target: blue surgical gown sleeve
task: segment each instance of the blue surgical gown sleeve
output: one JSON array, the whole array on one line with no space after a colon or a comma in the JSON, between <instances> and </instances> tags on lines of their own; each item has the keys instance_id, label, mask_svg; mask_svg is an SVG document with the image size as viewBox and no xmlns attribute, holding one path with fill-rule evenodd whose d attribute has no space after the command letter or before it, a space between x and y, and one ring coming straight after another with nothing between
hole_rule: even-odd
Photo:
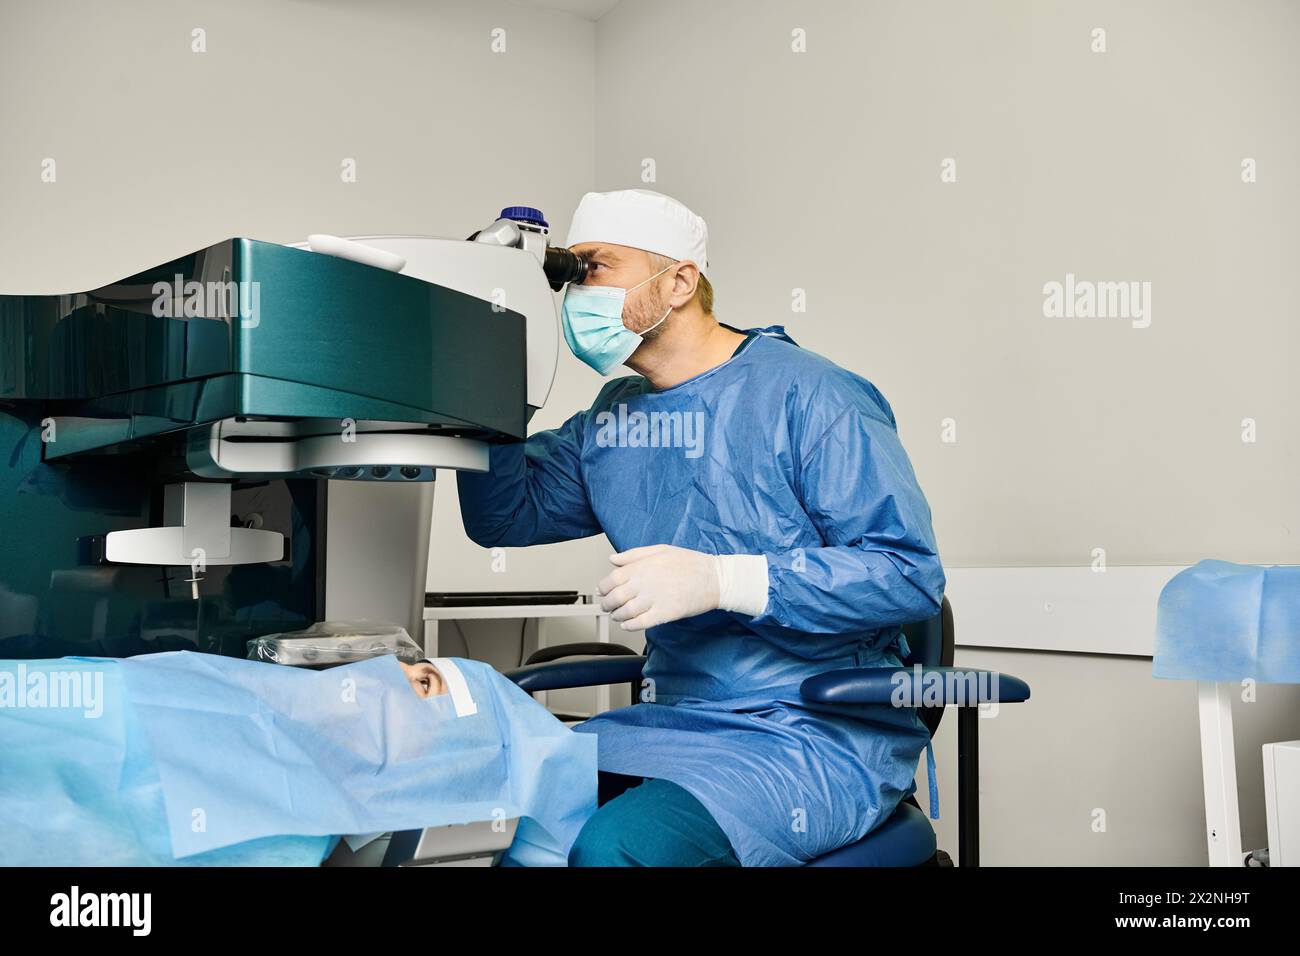
<instances>
[{"instance_id":1,"label":"blue surgical gown sleeve","mask_svg":"<svg viewBox=\"0 0 1300 956\"><path fill-rule=\"evenodd\" d=\"M930 511L896 431L892 412L871 386L863 381L861 389L835 390L834 403L839 409L825 428L816 427L804 447L798 474L799 494L825 545L769 555L769 602L763 614L753 620L754 625L775 625L813 633L845 633L923 620L939 613L945 582L932 528Z\"/></svg>"},{"instance_id":2,"label":"blue surgical gown sleeve","mask_svg":"<svg viewBox=\"0 0 1300 956\"><path fill-rule=\"evenodd\" d=\"M490 447L490 473L456 472L462 520L469 538L483 547L519 547L563 541L595 535L602 530L592 511L582 479L580 455L587 412L580 412L557 429L535 433L524 442Z\"/></svg>"}]
</instances>

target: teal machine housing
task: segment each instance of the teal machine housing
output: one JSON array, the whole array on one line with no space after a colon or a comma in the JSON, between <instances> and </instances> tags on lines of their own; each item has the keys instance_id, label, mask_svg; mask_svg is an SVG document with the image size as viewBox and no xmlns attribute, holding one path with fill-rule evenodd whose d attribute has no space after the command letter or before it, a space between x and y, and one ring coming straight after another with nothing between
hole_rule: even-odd
<instances>
[{"instance_id":1,"label":"teal machine housing","mask_svg":"<svg viewBox=\"0 0 1300 956\"><path fill-rule=\"evenodd\" d=\"M250 637L302 627L324 618L328 481L406 482L434 480L434 466L483 467L487 443L523 439L528 417L526 320L522 314L434 282L299 248L236 237L101 288L71 295L0 295L0 657L114 656L182 649L243 656ZM189 545L219 542L205 552Z\"/></svg>"}]
</instances>

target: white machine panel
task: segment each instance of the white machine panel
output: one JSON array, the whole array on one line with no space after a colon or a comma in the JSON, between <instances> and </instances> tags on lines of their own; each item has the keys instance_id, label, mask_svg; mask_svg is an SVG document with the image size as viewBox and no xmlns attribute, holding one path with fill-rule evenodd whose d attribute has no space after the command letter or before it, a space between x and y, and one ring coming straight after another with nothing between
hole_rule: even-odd
<instances>
[{"instance_id":1,"label":"white machine panel","mask_svg":"<svg viewBox=\"0 0 1300 956\"><path fill-rule=\"evenodd\" d=\"M1263 745L1263 758L1270 867L1279 866L1300 866L1300 740Z\"/></svg>"}]
</instances>

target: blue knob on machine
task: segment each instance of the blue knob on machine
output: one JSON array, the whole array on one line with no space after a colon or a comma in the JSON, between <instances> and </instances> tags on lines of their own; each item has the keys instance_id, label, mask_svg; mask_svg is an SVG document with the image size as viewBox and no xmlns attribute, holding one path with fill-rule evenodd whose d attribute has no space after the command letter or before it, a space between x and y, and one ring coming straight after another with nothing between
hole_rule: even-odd
<instances>
[{"instance_id":1,"label":"blue knob on machine","mask_svg":"<svg viewBox=\"0 0 1300 956\"><path fill-rule=\"evenodd\" d=\"M545 228L549 228L549 224L545 220L541 211L533 207L521 206L511 206L503 209L500 214L499 218L529 223Z\"/></svg>"}]
</instances>

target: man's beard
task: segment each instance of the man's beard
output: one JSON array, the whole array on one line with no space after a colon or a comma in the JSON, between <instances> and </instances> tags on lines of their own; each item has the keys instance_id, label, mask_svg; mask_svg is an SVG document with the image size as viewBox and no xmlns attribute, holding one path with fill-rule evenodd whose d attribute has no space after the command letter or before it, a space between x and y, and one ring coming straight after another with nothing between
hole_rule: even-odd
<instances>
[{"instance_id":1,"label":"man's beard","mask_svg":"<svg viewBox=\"0 0 1300 956\"><path fill-rule=\"evenodd\" d=\"M650 299L645 305L644 312L637 316L636 326L647 331L637 332L647 341L653 340L661 335L667 324L665 314L668 310L657 288ZM664 323L659 321L665 319Z\"/></svg>"}]
</instances>

